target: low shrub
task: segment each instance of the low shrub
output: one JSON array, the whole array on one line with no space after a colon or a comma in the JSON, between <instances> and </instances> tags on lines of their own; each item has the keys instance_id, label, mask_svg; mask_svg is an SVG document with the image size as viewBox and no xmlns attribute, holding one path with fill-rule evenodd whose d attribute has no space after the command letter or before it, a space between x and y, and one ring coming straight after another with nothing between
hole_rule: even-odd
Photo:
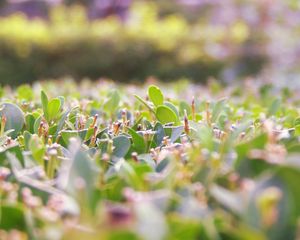
<instances>
[{"instance_id":1,"label":"low shrub","mask_svg":"<svg viewBox=\"0 0 300 240\"><path fill-rule=\"evenodd\" d=\"M52 10L49 22L37 19L29 20L21 14L17 14L0 19L0 79L1 83L17 84L27 82L31 82L37 79L58 77L70 75L78 79L86 77L94 79L104 76L119 81L142 81L149 76L156 76L163 80L170 80L187 77L199 82L203 82L210 76L219 76L224 67L230 67L234 63L242 64L247 71L239 73L255 73L259 71L267 59L263 52L258 54L245 51L244 49L249 43L250 36L247 24L241 21L228 26L216 26L199 21L192 24L179 15L170 15L159 17L156 5L149 3L135 3L132 8L128 20L123 22L114 17L91 21L87 19L84 8L75 6L69 8L61 6ZM260 39L256 44L261 43ZM251 58L256 60L251 62Z\"/></svg>"},{"instance_id":2,"label":"low shrub","mask_svg":"<svg viewBox=\"0 0 300 240\"><path fill-rule=\"evenodd\" d=\"M107 240L126 239L233 239L261 239L288 240L297 239L300 213L300 190L298 184L300 177L299 157L300 153L300 103L296 90L274 88L270 85L258 86L249 81L240 87L232 87L222 90L217 82L211 82L209 88L183 82L179 84L143 87L102 82L92 83L84 81L78 86L72 82L58 82L36 83L31 87L23 85L12 91L9 87L1 89L0 114L0 183L1 197L0 239L102 239Z\"/></svg>"}]
</instances>

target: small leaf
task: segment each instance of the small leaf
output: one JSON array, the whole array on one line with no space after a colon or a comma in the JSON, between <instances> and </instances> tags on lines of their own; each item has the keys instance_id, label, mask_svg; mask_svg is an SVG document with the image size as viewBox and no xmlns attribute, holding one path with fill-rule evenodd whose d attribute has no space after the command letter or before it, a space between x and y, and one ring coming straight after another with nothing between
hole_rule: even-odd
<instances>
[{"instance_id":1,"label":"small leaf","mask_svg":"<svg viewBox=\"0 0 300 240\"><path fill-rule=\"evenodd\" d=\"M24 138L24 146L25 150L29 150L29 145L32 134L30 132L26 131L25 130L23 134Z\"/></svg>"},{"instance_id":2,"label":"small leaf","mask_svg":"<svg viewBox=\"0 0 300 240\"><path fill-rule=\"evenodd\" d=\"M56 118L57 118L61 108L61 100L57 98L55 98L51 100L48 104L48 120L50 121Z\"/></svg>"},{"instance_id":3,"label":"small leaf","mask_svg":"<svg viewBox=\"0 0 300 240\"><path fill-rule=\"evenodd\" d=\"M96 175L98 170L91 159L86 152L83 152L81 148L81 141L77 138L73 138L70 142L69 149L68 147L69 153L70 161L63 162L61 167L58 173L58 183L60 188L66 191L72 195L81 199L88 200L84 202L88 204L91 209L93 206L94 188ZM75 179L84 181L85 187L79 191Z\"/></svg>"},{"instance_id":4,"label":"small leaf","mask_svg":"<svg viewBox=\"0 0 300 240\"><path fill-rule=\"evenodd\" d=\"M170 141L173 143L180 137L183 131L184 127L183 126L179 126L177 127L172 127L172 131Z\"/></svg>"},{"instance_id":5,"label":"small leaf","mask_svg":"<svg viewBox=\"0 0 300 240\"><path fill-rule=\"evenodd\" d=\"M176 114L171 108L164 105L161 105L157 107L156 112L156 116L159 121L163 124L170 123L176 123L178 122L178 118L177 118Z\"/></svg>"},{"instance_id":6,"label":"small leaf","mask_svg":"<svg viewBox=\"0 0 300 240\"><path fill-rule=\"evenodd\" d=\"M33 128L34 132L34 133L38 134L38 130L41 122L42 120L42 116L40 116L36 118L34 124Z\"/></svg>"},{"instance_id":7,"label":"small leaf","mask_svg":"<svg viewBox=\"0 0 300 240\"><path fill-rule=\"evenodd\" d=\"M137 132L130 128L126 128L128 129L128 132L131 136L133 141L133 145L135 149L138 153L144 153L145 149L146 149L146 145L144 141L144 138L139 134Z\"/></svg>"},{"instance_id":8,"label":"small leaf","mask_svg":"<svg viewBox=\"0 0 300 240\"><path fill-rule=\"evenodd\" d=\"M25 117L25 122L26 128L30 133L34 133L34 129L35 119L34 115L30 113L31 114L27 114Z\"/></svg>"},{"instance_id":9,"label":"small leaf","mask_svg":"<svg viewBox=\"0 0 300 240\"><path fill-rule=\"evenodd\" d=\"M119 158L121 158L125 156L129 150L131 145L130 141L127 137L120 135L122 136L118 136L114 138L113 139L113 147L114 145L113 155Z\"/></svg>"},{"instance_id":10,"label":"small leaf","mask_svg":"<svg viewBox=\"0 0 300 240\"><path fill-rule=\"evenodd\" d=\"M153 85L148 88L148 95L150 99L153 103L155 106L162 105L164 100L164 97L160 89L156 86Z\"/></svg>"},{"instance_id":11,"label":"small leaf","mask_svg":"<svg viewBox=\"0 0 300 240\"><path fill-rule=\"evenodd\" d=\"M161 145L162 142L164 137L165 137L165 132L163 127L161 123L157 122L155 125L154 129L156 133L155 132L154 139L154 140L157 146Z\"/></svg>"},{"instance_id":12,"label":"small leaf","mask_svg":"<svg viewBox=\"0 0 300 240\"><path fill-rule=\"evenodd\" d=\"M40 138L36 135L34 135L36 134L32 135L29 141L29 146L28 146L31 152L34 159L41 165L43 165L44 157L46 152L46 148L44 144Z\"/></svg>"},{"instance_id":13,"label":"small leaf","mask_svg":"<svg viewBox=\"0 0 300 240\"><path fill-rule=\"evenodd\" d=\"M5 103L0 105L0 117L5 116L6 118L5 131L7 131L13 129L15 130L9 134L11 137L16 138L18 134L22 129L24 125L25 121L24 114L20 108L14 104L10 103Z\"/></svg>"},{"instance_id":14,"label":"small leaf","mask_svg":"<svg viewBox=\"0 0 300 240\"><path fill-rule=\"evenodd\" d=\"M48 116L48 98L45 92L43 91L41 91L41 99L42 107L44 114L44 115L46 119L47 121L49 117Z\"/></svg>"},{"instance_id":15,"label":"small leaf","mask_svg":"<svg viewBox=\"0 0 300 240\"><path fill-rule=\"evenodd\" d=\"M72 110L67 110L69 111L64 112L60 118L59 122L58 123L57 130L55 135L58 135L59 131L60 131L62 130L66 120L69 114Z\"/></svg>"},{"instance_id":16,"label":"small leaf","mask_svg":"<svg viewBox=\"0 0 300 240\"><path fill-rule=\"evenodd\" d=\"M220 100L214 105L212 113L212 122L216 122L220 114L224 108L226 103L227 99L222 99Z\"/></svg>"},{"instance_id":17,"label":"small leaf","mask_svg":"<svg viewBox=\"0 0 300 240\"><path fill-rule=\"evenodd\" d=\"M166 168L169 164L170 163L170 159L168 158L166 158L164 159L158 163L158 164L156 168L156 172L161 172L166 169Z\"/></svg>"},{"instance_id":18,"label":"small leaf","mask_svg":"<svg viewBox=\"0 0 300 240\"><path fill-rule=\"evenodd\" d=\"M106 112L107 111L111 113L114 112L119 105L120 101L120 95L118 91L116 90L112 91L109 95L108 93L108 98L104 104L104 106L103 106Z\"/></svg>"},{"instance_id":19,"label":"small leaf","mask_svg":"<svg viewBox=\"0 0 300 240\"><path fill-rule=\"evenodd\" d=\"M177 118L179 118L179 114L178 110L175 105L170 102L165 102L164 105L167 106L172 109L175 114L176 114Z\"/></svg>"}]
</instances>

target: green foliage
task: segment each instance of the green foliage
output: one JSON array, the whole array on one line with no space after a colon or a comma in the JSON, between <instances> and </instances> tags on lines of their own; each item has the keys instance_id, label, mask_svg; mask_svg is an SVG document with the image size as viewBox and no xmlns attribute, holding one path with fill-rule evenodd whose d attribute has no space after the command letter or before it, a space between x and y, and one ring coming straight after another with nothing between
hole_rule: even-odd
<instances>
[{"instance_id":1,"label":"green foliage","mask_svg":"<svg viewBox=\"0 0 300 240\"><path fill-rule=\"evenodd\" d=\"M45 118L48 119L49 119L48 108L48 98L44 91L41 91L41 99L42 107L44 114Z\"/></svg>"},{"instance_id":2,"label":"green foliage","mask_svg":"<svg viewBox=\"0 0 300 240\"><path fill-rule=\"evenodd\" d=\"M28 146L28 147L32 154L32 156L34 159L35 160L42 165L43 165L45 153L46 153L46 148L44 144L40 138L36 135L32 135L29 141Z\"/></svg>"},{"instance_id":3,"label":"green foliage","mask_svg":"<svg viewBox=\"0 0 300 240\"><path fill-rule=\"evenodd\" d=\"M114 113L119 105L120 100L120 96L118 92L118 91L115 90L113 91L108 94L108 98L105 102L103 106L105 111L107 112Z\"/></svg>"},{"instance_id":4,"label":"green foliage","mask_svg":"<svg viewBox=\"0 0 300 240\"><path fill-rule=\"evenodd\" d=\"M18 99L26 101L32 101L33 99L34 94L30 86L25 84L20 86L19 86L16 91L18 96Z\"/></svg>"},{"instance_id":5,"label":"green foliage","mask_svg":"<svg viewBox=\"0 0 300 240\"><path fill-rule=\"evenodd\" d=\"M44 91L26 86L18 88L15 95L4 91L3 99L10 102L1 102L0 167L0 234L19 234L25 239L91 239L279 239L296 239L300 214L300 194L298 183L300 177L299 102L297 91L290 90L288 99L283 96L273 97L275 89L270 85L254 89L252 93L236 94L242 90L230 88L211 92L210 103L197 94L201 91L211 91L200 86L183 83L172 85L149 86L148 91L149 99L128 94L136 92L145 97L147 91L146 87L129 86L130 88L102 81L98 84L87 82L77 85L70 81L58 88L56 82L40 83ZM173 98L180 95L186 97L182 99ZM19 89L26 89L23 95Z\"/></svg>"},{"instance_id":6,"label":"green foliage","mask_svg":"<svg viewBox=\"0 0 300 240\"><path fill-rule=\"evenodd\" d=\"M19 206L1 205L0 210L1 214L0 221L0 228L4 230L11 230L15 229L22 230L26 230L26 223L24 214L23 209Z\"/></svg>"},{"instance_id":7,"label":"green foliage","mask_svg":"<svg viewBox=\"0 0 300 240\"><path fill-rule=\"evenodd\" d=\"M17 137L19 133L22 129L25 123L24 114L20 108L14 104L10 103L2 103L0 106L0 116L3 120L4 118L5 124L2 120L2 125L1 127L6 131L12 130L12 132L8 134L14 138Z\"/></svg>"},{"instance_id":8,"label":"green foliage","mask_svg":"<svg viewBox=\"0 0 300 240\"><path fill-rule=\"evenodd\" d=\"M162 105L164 101L164 97L160 89L156 86L153 86L153 85L148 88L148 94L150 99L156 107L157 106Z\"/></svg>"},{"instance_id":9,"label":"green foliage","mask_svg":"<svg viewBox=\"0 0 300 240\"><path fill-rule=\"evenodd\" d=\"M1 83L14 85L31 82L40 79L54 78L71 75L77 79L87 78L95 79L105 77L125 82L130 80L143 82L148 76L155 76L163 80L172 80L186 77L201 82L206 81L208 77L220 75L225 66L231 66L234 61L240 64L248 64L244 71L248 74L255 73L268 61L268 56L261 54L255 55L255 61L241 51L234 51L226 60L216 56L215 51L208 50L208 42L213 46L222 46L231 42L233 49L241 50L250 42L258 38L249 34L249 27L245 21L239 20L238 24L233 24L221 26L215 26L209 23L205 24L201 20L191 23L180 14L161 15L158 8L153 2L137 1L130 10L128 24L124 23L115 17L111 17L100 20L89 21L83 8L76 6L67 8L62 6L53 9L47 22L40 19L28 19L23 15L17 14L0 19L0 75Z\"/></svg>"},{"instance_id":10,"label":"green foliage","mask_svg":"<svg viewBox=\"0 0 300 240\"><path fill-rule=\"evenodd\" d=\"M48 117L49 121L53 120L54 118L58 117L61 107L61 103L60 99L56 98L55 98L50 101L49 101L47 109L48 111Z\"/></svg>"},{"instance_id":11,"label":"green foliage","mask_svg":"<svg viewBox=\"0 0 300 240\"><path fill-rule=\"evenodd\" d=\"M157 107L156 112L156 116L159 121L163 124L170 123L177 123L178 119L176 114L170 107L163 105L161 105Z\"/></svg>"},{"instance_id":12,"label":"green foliage","mask_svg":"<svg viewBox=\"0 0 300 240\"><path fill-rule=\"evenodd\" d=\"M119 158L124 158L127 153L130 147L130 142L128 138L124 136L118 136L114 138L113 139L113 146L114 148L112 153L114 157L115 156Z\"/></svg>"}]
</instances>

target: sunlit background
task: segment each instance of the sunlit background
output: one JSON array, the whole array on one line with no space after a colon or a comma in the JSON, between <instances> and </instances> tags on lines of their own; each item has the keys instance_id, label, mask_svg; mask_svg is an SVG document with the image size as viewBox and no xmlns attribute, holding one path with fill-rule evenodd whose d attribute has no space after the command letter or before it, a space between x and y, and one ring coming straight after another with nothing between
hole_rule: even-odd
<instances>
[{"instance_id":1,"label":"sunlit background","mask_svg":"<svg viewBox=\"0 0 300 240\"><path fill-rule=\"evenodd\" d=\"M300 47L300 4L298 0L163 0L151 1L114 0L0 0L0 84L13 84L30 83L36 80L69 77L79 80L86 78L93 79L106 78L124 82L143 82L150 76L166 81L185 79L203 83L209 79L214 78L225 83L230 83L250 77L283 85L299 85Z\"/></svg>"}]
</instances>

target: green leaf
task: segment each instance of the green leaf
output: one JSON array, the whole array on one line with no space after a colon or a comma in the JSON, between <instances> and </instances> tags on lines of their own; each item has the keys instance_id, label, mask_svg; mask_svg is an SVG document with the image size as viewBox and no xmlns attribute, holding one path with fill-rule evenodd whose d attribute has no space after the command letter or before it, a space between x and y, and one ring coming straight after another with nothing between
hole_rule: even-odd
<instances>
[{"instance_id":1,"label":"green leaf","mask_svg":"<svg viewBox=\"0 0 300 240\"><path fill-rule=\"evenodd\" d=\"M70 158L71 166L69 162L64 162L65 166L61 167L66 170L59 172L58 181L61 186L61 188L66 190L74 196L83 200L89 205L90 209L92 209L94 204L93 202L95 191L94 192L95 186L95 181L97 172L97 168L95 167L94 163L88 155L87 153L82 151L81 146L81 141L77 138L73 138L70 144L68 149L70 153ZM83 180L85 185L84 189L78 189L78 185L75 180Z\"/></svg>"},{"instance_id":2,"label":"green leaf","mask_svg":"<svg viewBox=\"0 0 300 240\"><path fill-rule=\"evenodd\" d=\"M170 141L173 143L180 137L184 129L184 127L182 126L178 126L176 127L172 127L172 131Z\"/></svg>"},{"instance_id":3,"label":"green leaf","mask_svg":"<svg viewBox=\"0 0 300 240\"><path fill-rule=\"evenodd\" d=\"M129 139L128 138L128 137L120 135L120 136L113 138L113 147L114 145L113 155L119 158L121 158L125 156L129 150L131 144Z\"/></svg>"},{"instance_id":4,"label":"green leaf","mask_svg":"<svg viewBox=\"0 0 300 240\"><path fill-rule=\"evenodd\" d=\"M296 125L295 126L295 136L300 136L300 124Z\"/></svg>"},{"instance_id":5,"label":"green leaf","mask_svg":"<svg viewBox=\"0 0 300 240\"><path fill-rule=\"evenodd\" d=\"M192 113L191 106L192 105L190 105L186 102L185 101L181 101L179 105L179 112L180 116L183 116L184 114L184 110L188 111L187 112L187 115L190 115Z\"/></svg>"},{"instance_id":6,"label":"green leaf","mask_svg":"<svg viewBox=\"0 0 300 240\"><path fill-rule=\"evenodd\" d=\"M175 125L178 121L177 115L176 114L171 108L164 105L161 105L157 107L156 112L156 116L159 121L163 124L170 123L174 123Z\"/></svg>"},{"instance_id":7,"label":"green leaf","mask_svg":"<svg viewBox=\"0 0 300 240\"><path fill-rule=\"evenodd\" d=\"M25 130L23 134L24 138L24 146L25 150L29 150L29 145L32 134L30 132L26 131Z\"/></svg>"},{"instance_id":8,"label":"green leaf","mask_svg":"<svg viewBox=\"0 0 300 240\"><path fill-rule=\"evenodd\" d=\"M222 99L220 100L214 105L212 113L212 122L216 122L220 114L224 108L227 101L227 99Z\"/></svg>"},{"instance_id":9,"label":"green leaf","mask_svg":"<svg viewBox=\"0 0 300 240\"><path fill-rule=\"evenodd\" d=\"M166 102L163 104L173 110L173 111L176 115L178 119L179 118L179 114L178 110L175 105L170 102Z\"/></svg>"},{"instance_id":10,"label":"green leaf","mask_svg":"<svg viewBox=\"0 0 300 240\"><path fill-rule=\"evenodd\" d=\"M27 84L24 84L22 85L17 88L17 93L19 101L20 100L31 101L33 99L34 95L32 88Z\"/></svg>"},{"instance_id":11,"label":"green leaf","mask_svg":"<svg viewBox=\"0 0 300 240\"><path fill-rule=\"evenodd\" d=\"M295 126L300 126L300 117L299 117L295 119L294 122L294 126L297 127Z\"/></svg>"},{"instance_id":12,"label":"green leaf","mask_svg":"<svg viewBox=\"0 0 300 240\"><path fill-rule=\"evenodd\" d=\"M243 160L252 149L262 149L264 148L266 144L268 139L266 134L264 133L257 136L249 141L242 143L238 144L236 147L236 151L238 155L238 158L236 164L238 164Z\"/></svg>"},{"instance_id":13,"label":"green leaf","mask_svg":"<svg viewBox=\"0 0 300 240\"><path fill-rule=\"evenodd\" d=\"M153 85L148 88L148 95L150 99L156 107L157 106L162 105L164 100L164 97L160 89L156 86Z\"/></svg>"},{"instance_id":14,"label":"green leaf","mask_svg":"<svg viewBox=\"0 0 300 240\"><path fill-rule=\"evenodd\" d=\"M44 157L46 152L46 148L42 140L35 134L33 135L32 135L29 141L29 146L28 146L31 152L33 157L39 164L43 166L44 162Z\"/></svg>"},{"instance_id":15,"label":"green leaf","mask_svg":"<svg viewBox=\"0 0 300 240\"><path fill-rule=\"evenodd\" d=\"M212 150L214 146L213 136L213 132L211 128L208 126L204 124L201 124L194 122L191 121L190 123L191 131L192 129L191 134L190 136L199 140L201 144L202 145L206 148L210 150Z\"/></svg>"},{"instance_id":16,"label":"green leaf","mask_svg":"<svg viewBox=\"0 0 300 240\"><path fill-rule=\"evenodd\" d=\"M56 135L58 135L58 133L62 130L64 125L65 125L65 122L68 116L73 109L72 109L70 110L69 110L63 113L59 120L56 132L55 136Z\"/></svg>"},{"instance_id":17,"label":"green leaf","mask_svg":"<svg viewBox=\"0 0 300 240\"><path fill-rule=\"evenodd\" d=\"M168 158L166 158L164 159L158 163L158 164L156 168L156 172L163 172L170 163L170 159Z\"/></svg>"},{"instance_id":18,"label":"green leaf","mask_svg":"<svg viewBox=\"0 0 300 240\"><path fill-rule=\"evenodd\" d=\"M275 99L272 103L270 107L269 106L268 114L269 116L273 116L277 114L276 113L280 110L281 103L281 99Z\"/></svg>"},{"instance_id":19,"label":"green leaf","mask_svg":"<svg viewBox=\"0 0 300 240\"><path fill-rule=\"evenodd\" d=\"M48 104L48 120L50 121L58 117L59 113L60 113L61 105L61 100L57 98L55 98L51 100L50 101Z\"/></svg>"},{"instance_id":20,"label":"green leaf","mask_svg":"<svg viewBox=\"0 0 300 240\"><path fill-rule=\"evenodd\" d=\"M36 118L34 124L33 128L34 132L34 133L38 134L38 130L41 122L42 120L42 116L40 116Z\"/></svg>"},{"instance_id":21,"label":"green leaf","mask_svg":"<svg viewBox=\"0 0 300 240\"><path fill-rule=\"evenodd\" d=\"M69 145L69 142L70 138L75 138L79 137L82 141L85 139L87 133L87 129L84 129L80 130L65 130L60 132L60 133L62 137L62 138L67 145Z\"/></svg>"},{"instance_id":22,"label":"green leaf","mask_svg":"<svg viewBox=\"0 0 300 240\"><path fill-rule=\"evenodd\" d=\"M116 90L112 91L109 95L108 93L108 99L105 101L104 106L103 105L105 111L112 113L116 110L119 105L120 101L120 95L118 91Z\"/></svg>"},{"instance_id":23,"label":"green leaf","mask_svg":"<svg viewBox=\"0 0 300 240\"><path fill-rule=\"evenodd\" d=\"M35 119L34 115L30 113L31 114L27 114L25 117L25 122L26 128L30 133L34 133L34 129Z\"/></svg>"},{"instance_id":24,"label":"green leaf","mask_svg":"<svg viewBox=\"0 0 300 240\"><path fill-rule=\"evenodd\" d=\"M154 136L154 140L157 146L161 145L162 142L164 137L165 137L165 132L163 126L160 122L157 122L154 127L154 131L156 132Z\"/></svg>"},{"instance_id":25,"label":"green leaf","mask_svg":"<svg viewBox=\"0 0 300 240\"><path fill-rule=\"evenodd\" d=\"M44 115L47 121L49 119L48 112L48 98L45 92L43 91L41 91L41 99L42 107L44 114Z\"/></svg>"},{"instance_id":26,"label":"green leaf","mask_svg":"<svg viewBox=\"0 0 300 240\"><path fill-rule=\"evenodd\" d=\"M16 138L18 134L22 129L25 123L24 113L23 112L17 105L10 103L4 103L0 105L0 117L5 116L6 118L5 131L7 131L13 129L15 130L9 134L11 137Z\"/></svg>"},{"instance_id":27,"label":"green leaf","mask_svg":"<svg viewBox=\"0 0 300 240\"><path fill-rule=\"evenodd\" d=\"M135 149L138 153L144 153L145 149L146 149L146 145L144 141L144 138L139 134L137 132L130 128L126 128L128 129L128 133L131 135L133 143L133 145Z\"/></svg>"},{"instance_id":28,"label":"green leaf","mask_svg":"<svg viewBox=\"0 0 300 240\"><path fill-rule=\"evenodd\" d=\"M20 206L16 206L3 204L3 206L1 203L0 212L0 229L6 230L6 231L15 229L22 230L26 230L26 223L24 214L23 210Z\"/></svg>"},{"instance_id":29,"label":"green leaf","mask_svg":"<svg viewBox=\"0 0 300 240\"><path fill-rule=\"evenodd\" d=\"M7 154L11 154L15 156L18 162L21 163L22 166L24 166L24 159L23 155L22 150L21 150L19 145L15 145L5 149L0 149L0 165L5 166L8 164L7 160Z\"/></svg>"}]
</instances>

